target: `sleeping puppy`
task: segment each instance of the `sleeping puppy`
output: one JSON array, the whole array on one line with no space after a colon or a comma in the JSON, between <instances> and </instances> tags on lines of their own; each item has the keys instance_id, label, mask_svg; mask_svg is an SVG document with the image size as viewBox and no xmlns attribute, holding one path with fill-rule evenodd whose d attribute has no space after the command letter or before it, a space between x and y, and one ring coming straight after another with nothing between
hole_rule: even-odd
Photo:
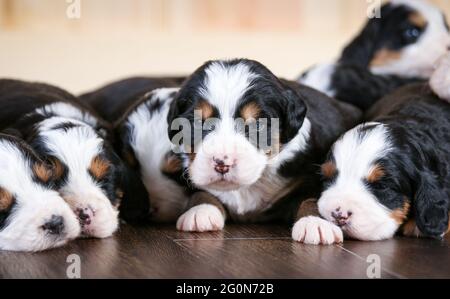
<instances>
[{"instance_id":1,"label":"sleeping puppy","mask_svg":"<svg viewBox=\"0 0 450 299\"><path fill-rule=\"evenodd\" d=\"M299 78L299 82L322 91L328 95L342 101L350 103L362 109L367 109L378 99L399 87L407 84L428 79L434 70L434 65L447 50L450 45L450 37L447 22L442 12L436 7L423 0L392 0L381 7L381 18L370 19L360 34L346 47L337 63L319 65L306 72Z\"/></svg>"},{"instance_id":2,"label":"sleeping puppy","mask_svg":"<svg viewBox=\"0 0 450 299\"><path fill-rule=\"evenodd\" d=\"M54 170L48 167L25 142L11 135L0 134L0 250L23 251L38 251L60 246L77 237L80 232L80 225L75 215L67 204L53 188Z\"/></svg>"},{"instance_id":3,"label":"sleeping puppy","mask_svg":"<svg viewBox=\"0 0 450 299\"><path fill-rule=\"evenodd\" d=\"M322 172L326 187L318 201L318 211L326 220L315 217L307 217L300 219L294 230L298 230L298 239L306 243L315 244L331 244L337 241L336 237L343 231L348 237L360 240L379 240L391 238L398 231L407 236L441 238L449 229L450 175L450 136L448 132L450 116L450 105L437 97L426 84L413 84L402 88L380 100L367 114L368 122L360 125L344 134L333 146L327 162L322 165Z\"/></svg>"},{"instance_id":4,"label":"sleeping puppy","mask_svg":"<svg viewBox=\"0 0 450 299\"><path fill-rule=\"evenodd\" d=\"M357 123L361 113L357 109L331 99L319 92L296 83L279 79L260 63L250 60L238 59L229 61L209 61L199 68L186 80L172 102L168 114L168 134L173 146L173 152L181 157L185 173L196 188L206 191L193 193L187 210L177 221L177 229L184 231L211 231L223 229L227 215L233 220L257 222L282 219L290 221L295 217L300 201L321 192L316 166L323 158L330 145L343 132Z\"/></svg>"},{"instance_id":5,"label":"sleeping puppy","mask_svg":"<svg viewBox=\"0 0 450 299\"><path fill-rule=\"evenodd\" d=\"M117 208L121 194L118 190L121 173L121 162L104 138L107 133L107 126L98 118L71 95L60 89L49 85L12 80L0 80L0 129L9 128L9 132L14 132L28 142L38 155L51 165L55 176L53 179L60 194L76 214L82 228L82 235L101 238L110 236L118 227L118 213Z\"/></svg>"},{"instance_id":6,"label":"sleeping puppy","mask_svg":"<svg viewBox=\"0 0 450 299\"><path fill-rule=\"evenodd\" d=\"M180 84L180 79L172 78L135 77L117 81L109 84L99 89L80 96L81 100L93 107L108 120L114 123L116 134L114 146L128 168L123 188L124 194L120 209L120 216L130 222L174 222L184 212L191 189L182 172L181 161L171 150L172 146L167 134L167 117L170 104Z\"/></svg>"}]
</instances>

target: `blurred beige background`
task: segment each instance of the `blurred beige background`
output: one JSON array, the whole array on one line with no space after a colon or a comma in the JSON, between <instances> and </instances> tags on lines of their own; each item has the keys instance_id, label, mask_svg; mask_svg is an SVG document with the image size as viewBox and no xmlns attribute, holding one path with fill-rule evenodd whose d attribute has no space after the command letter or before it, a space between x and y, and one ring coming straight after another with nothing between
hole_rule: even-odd
<instances>
[{"instance_id":1,"label":"blurred beige background","mask_svg":"<svg viewBox=\"0 0 450 299\"><path fill-rule=\"evenodd\" d=\"M0 76L43 81L58 85L76 93L88 90L115 79L133 75L187 74L207 60L219 58L247 57L261 61L278 75L294 79L303 69L317 62L333 59L349 39L358 32L367 18L367 10L370 4L365 0L0 0ZM445 10L450 16L450 0L429 0ZM80 18L69 18L67 12L76 17L77 1L81 4Z\"/></svg>"}]
</instances>

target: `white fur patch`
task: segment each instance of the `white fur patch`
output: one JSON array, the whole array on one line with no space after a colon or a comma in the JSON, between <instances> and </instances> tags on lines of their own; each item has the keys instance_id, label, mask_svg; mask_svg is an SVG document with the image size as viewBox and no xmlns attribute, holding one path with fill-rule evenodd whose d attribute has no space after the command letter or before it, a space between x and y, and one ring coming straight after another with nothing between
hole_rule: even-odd
<instances>
[{"instance_id":1,"label":"white fur patch","mask_svg":"<svg viewBox=\"0 0 450 299\"><path fill-rule=\"evenodd\" d=\"M424 16L428 23L425 31L417 42L402 49L401 58L391 61L385 65L372 67L371 70L376 74L391 74L406 77L410 77L429 78L434 70L434 66L438 59L447 52L447 49L450 45L450 35L445 26L443 19L442 12L435 6L426 1L418 0L391 0L392 5L404 5L411 8Z\"/></svg>"},{"instance_id":2,"label":"white fur patch","mask_svg":"<svg viewBox=\"0 0 450 299\"><path fill-rule=\"evenodd\" d=\"M0 232L0 249L4 250L21 251L38 251L60 246L77 237L80 232L80 227L76 217L67 204L57 193L42 186L33 179L32 166L29 160L24 157L22 152L13 144L8 141L0 140L0 165L1 169L0 178L0 186L9 192L14 195L16 201L14 209L12 213L9 217L6 225ZM61 234L50 234L42 228L53 216L62 216L64 227Z\"/></svg>"},{"instance_id":3,"label":"white fur patch","mask_svg":"<svg viewBox=\"0 0 450 299\"><path fill-rule=\"evenodd\" d=\"M129 116L126 124L130 131L131 140L130 144L138 161L139 161L142 180L149 194L150 203L155 212L152 215L152 220L156 222L166 222L175 221L181 214L185 210L188 200L181 186L164 175L161 171L162 163L164 163L166 154L171 150L172 144L169 139L167 132L168 131L167 116L172 99L170 94L179 90L176 88L163 88L152 91L149 96L150 100L147 103L158 100L163 102L162 107L158 110L156 110L151 113L145 103L140 106Z\"/></svg>"},{"instance_id":4,"label":"white fur patch","mask_svg":"<svg viewBox=\"0 0 450 299\"><path fill-rule=\"evenodd\" d=\"M343 242L343 232L339 227L332 223L321 218L313 216L308 216L300 219L296 222L292 230L292 237L295 241L307 244L316 245L331 245L336 243L338 244Z\"/></svg>"},{"instance_id":5,"label":"white fur patch","mask_svg":"<svg viewBox=\"0 0 450 299\"><path fill-rule=\"evenodd\" d=\"M298 79L298 82L305 85L316 89L324 93L330 97L335 97L335 89L334 91L331 84L332 82L332 77L335 71L336 67L335 63L323 63L313 67L308 71L306 75Z\"/></svg>"},{"instance_id":6,"label":"white fur patch","mask_svg":"<svg viewBox=\"0 0 450 299\"><path fill-rule=\"evenodd\" d=\"M329 221L334 222L332 215L337 209L344 213L352 212L348 224L341 228L345 234L360 240L379 240L392 237L398 228L398 224L390 215L392 211L382 205L364 184L364 180L370 172L375 162L389 153L392 148L387 128L383 124L377 123L361 124L348 132L334 144L332 149L338 174L335 182L323 192L318 202L319 211L322 216ZM366 132L362 139L358 129L373 125L377 126Z\"/></svg>"},{"instance_id":7,"label":"white fur patch","mask_svg":"<svg viewBox=\"0 0 450 299\"><path fill-rule=\"evenodd\" d=\"M224 217L221 212L216 206L209 204L200 204L202 205L195 206L190 209L182 215L179 218L177 222L177 229L181 231L196 232L218 231L223 229L225 221Z\"/></svg>"}]
</instances>

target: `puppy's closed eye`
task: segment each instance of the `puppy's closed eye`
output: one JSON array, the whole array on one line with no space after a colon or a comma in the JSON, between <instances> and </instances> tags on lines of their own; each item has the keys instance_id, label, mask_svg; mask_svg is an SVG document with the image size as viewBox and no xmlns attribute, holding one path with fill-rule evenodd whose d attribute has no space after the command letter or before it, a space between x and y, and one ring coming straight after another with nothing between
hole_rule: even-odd
<instances>
[{"instance_id":1,"label":"puppy's closed eye","mask_svg":"<svg viewBox=\"0 0 450 299\"><path fill-rule=\"evenodd\" d=\"M52 170L46 164L42 162L36 162L33 166L33 172L35 176L35 177L40 183L47 184L52 180L53 176Z\"/></svg>"}]
</instances>

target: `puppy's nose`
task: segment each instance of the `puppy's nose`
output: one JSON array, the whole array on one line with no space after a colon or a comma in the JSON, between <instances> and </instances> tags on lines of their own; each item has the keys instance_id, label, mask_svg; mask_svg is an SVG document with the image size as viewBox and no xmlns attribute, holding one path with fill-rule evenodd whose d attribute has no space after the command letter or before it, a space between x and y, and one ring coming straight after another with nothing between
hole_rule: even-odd
<instances>
[{"instance_id":1,"label":"puppy's nose","mask_svg":"<svg viewBox=\"0 0 450 299\"><path fill-rule=\"evenodd\" d=\"M62 216L52 215L52 216L49 221L48 221L41 227L49 233L52 234L57 235L62 233L64 229L64 220Z\"/></svg>"},{"instance_id":2,"label":"puppy's nose","mask_svg":"<svg viewBox=\"0 0 450 299\"><path fill-rule=\"evenodd\" d=\"M91 224L92 219L91 219L93 216L93 212L90 208L86 207L87 208L81 208L77 209L77 213L79 221L82 226L89 225Z\"/></svg>"},{"instance_id":3,"label":"puppy's nose","mask_svg":"<svg viewBox=\"0 0 450 299\"><path fill-rule=\"evenodd\" d=\"M346 225L349 221L349 219L352 214L352 212L350 211L348 211L345 213L342 212L340 207L333 211L332 211L331 215L335 220L336 224L341 227Z\"/></svg>"},{"instance_id":4,"label":"puppy's nose","mask_svg":"<svg viewBox=\"0 0 450 299\"><path fill-rule=\"evenodd\" d=\"M214 158L213 161L214 159L215 164L214 168L216 172L223 175L229 172L230 165L227 165L224 160Z\"/></svg>"}]
</instances>

